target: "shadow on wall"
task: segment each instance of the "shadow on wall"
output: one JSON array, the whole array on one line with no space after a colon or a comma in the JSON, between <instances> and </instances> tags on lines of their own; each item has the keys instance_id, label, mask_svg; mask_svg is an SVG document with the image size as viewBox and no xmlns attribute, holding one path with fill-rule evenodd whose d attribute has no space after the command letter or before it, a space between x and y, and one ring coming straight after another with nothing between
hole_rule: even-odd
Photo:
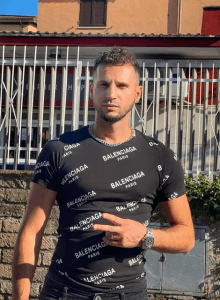
<instances>
[{"instance_id":1,"label":"shadow on wall","mask_svg":"<svg viewBox=\"0 0 220 300\"><path fill-rule=\"evenodd\" d=\"M175 0L169 0L168 5L168 17L167 30L167 34L178 34L178 7L179 1Z\"/></svg>"}]
</instances>

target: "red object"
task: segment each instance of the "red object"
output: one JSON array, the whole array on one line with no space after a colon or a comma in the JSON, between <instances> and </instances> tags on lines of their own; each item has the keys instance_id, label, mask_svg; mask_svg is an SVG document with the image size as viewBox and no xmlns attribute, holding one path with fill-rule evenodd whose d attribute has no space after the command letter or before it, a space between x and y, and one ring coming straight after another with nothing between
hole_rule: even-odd
<instances>
[{"instance_id":1,"label":"red object","mask_svg":"<svg viewBox=\"0 0 220 300\"><path fill-rule=\"evenodd\" d=\"M220 34L220 6L216 7L205 7L203 13L203 18L201 34L204 35L216 35Z\"/></svg>"},{"instance_id":2,"label":"red object","mask_svg":"<svg viewBox=\"0 0 220 300\"><path fill-rule=\"evenodd\" d=\"M188 35L182 37L176 36L172 37L163 35L161 36L148 36L140 37L142 36L132 37L69 37L61 37L53 36L55 37L47 36L40 37L38 36L16 36L12 35L10 36L0 36L0 45L16 45L25 46L23 45L32 46L62 46L101 47L110 47L115 46L134 47L220 47L220 37L207 37Z\"/></svg>"},{"instance_id":3,"label":"red object","mask_svg":"<svg viewBox=\"0 0 220 300\"><path fill-rule=\"evenodd\" d=\"M204 104L204 100L208 101L207 105L216 105L216 98L217 84L215 81L214 83L210 82L208 84L203 82L202 83L198 82L196 84L196 104L199 105ZM213 73L213 68L210 68L208 72L209 74L209 78L210 80L219 78L218 77L218 71L215 67ZM205 79L205 69L202 69L202 71L199 67L197 70L197 79L200 80L200 78ZM191 82L190 81L189 98L188 95L185 99L186 102L188 102L192 103L192 89L193 83ZM205 85L207 85L208 93L207 98L206 100L205 89ZM187 79L188 77L193 78L192 73L191 71L191 74L186 74Z\"/></svg>"}]
</instances>

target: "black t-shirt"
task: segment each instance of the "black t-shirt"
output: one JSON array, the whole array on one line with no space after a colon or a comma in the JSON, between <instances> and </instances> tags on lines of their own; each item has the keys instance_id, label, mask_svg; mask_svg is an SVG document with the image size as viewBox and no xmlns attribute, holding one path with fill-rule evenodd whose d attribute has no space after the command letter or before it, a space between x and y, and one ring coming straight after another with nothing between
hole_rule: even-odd
<instances>
[{"instance_id":1,"label":"black t-shirt","mask_svg":"<svg viewBox=\"0 0 220 300\"><path fill-rule=\"evenodd\" d=\"M61 282L65 279L69 285L73 285L79 289L100 292L114 292L119 289L125 292L141 291L145 283L144 263L143 250L137 247L133 248L123 248L108 246L102 239L105 233L91 229L93 224L111 224L106 220L102 219L102 213L107 212L122 218L133 219L147 226L149 223L152 211L159 201L165 201L174 199L185 194L184 179L181 165L172 151L161 143L136 131L136 136L129 141L114 147L109 147L100 143L91 137L87 126L78 130L66 133L47 143L39 156L35 169L33 181L47 188L58 192L57 199L60 210L59 226L58 230L59 236L58 243L51 263L50 270L59 277Z\"/></svg>"}]
</instances>

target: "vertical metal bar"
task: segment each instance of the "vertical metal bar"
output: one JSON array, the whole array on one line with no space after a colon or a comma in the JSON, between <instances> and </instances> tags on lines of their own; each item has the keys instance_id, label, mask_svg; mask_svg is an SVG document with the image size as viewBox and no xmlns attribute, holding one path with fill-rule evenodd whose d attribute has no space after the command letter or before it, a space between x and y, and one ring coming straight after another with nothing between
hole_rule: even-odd
<instances>
[{"instance_id":1,"label":"vertical metal bar","mask_svg":"<svg viewBox=\"0 0 220 300\"><path fill-rule=\"evenodd\" d=\"M42 140L43 122L44 105L45 93L46 74L47 62L47 45L45 48L45 54L44 67L41 66L40 69L40 85L39 96L39 100L38 119L38 134L37 143L38 153L37 153L39 156L42 146Z\"/></svg>"},{"instance_id":2,"label":"vertical metal bar","mask_svg":"<svg viewBox=\"0 0 220 300\"><path fill-rule=\"evenodd\" d=\"M22 77L22 73L21 66L18 66L17 69L17 85L18 91L16 99L16 114L18 122L18 127L15 127L15 145L16 147L14 159L14 170L17 170L17 167L19 158L18 154L19 144L19 135L21 134L19 129L20 119L22 118L20 109L21 107L21 89Z\"/></svg>"},{"instance_id":3,"label":"vertical metal bar","mask_svg":"<svg viewBox=\"0 0 220 300\"><path fill-rule=\"evenodd\" d=\"M65 120L66 102L67 87L68 69L68 64L69 50L69 46L67 47L66 62L66 66L62 68L62 86L61 103L61 110L60 127L60 134L64 133L65 127Z\"/></svg>"},{"instance_id":4,"label":"vertical metal bar","mask_svg":"<svg viewBox=\"0 0 220 300\"><path fill-rule=\"evenodd\" d=\"M82 61L79 61L78 64L78 72L77 89L77 104L76 121L76 129L80 128L79 127L79 123L80 107L80 96L81 86L81 82L82 66Z\"/></svg>"},{"instance_id":5,"label":"vertical metal bar","mask_svg":"<svg viewBox=\"0 0 220 300\"><path fill-rule=\"evenodd\" d=\"M171 114L172 96L172 68L170 68L168 69L169 77L168 90L168 94L167 115L166 132L166 144L169 148L170 147L171 129Z\"/></svg>"},{"instance_id":6,"label":"vertical metal bar","mask_svg":"<svg viewBox=\"0 0 220 300\"><path fill-rule=\"evenodd\" d=\"M149 73L147 68L145 68L145 79L144 77L145 82L144 87L145 85L143 97L144 106L143 110L144 108L144 115L142 116L143 120L143 128L144 132L142 133L146 134L147 129L147 125L148 109L148 89L149 81L148 83Z\"/></svg>"},{"instance_id":7,"label":"vertical metal bar","mask_svg":"<svg viewBox=\"0 0 220 300\"><path fill-rule=\"evenodd\" d=\"M32 90L34 89L33 84L33 66L31 66L29 67L28 80L28 102L27 115L27 119L26 144L25 159L25 168L26 170L30 162L30 156L31 140L32 122L32 113L33 109L32 96Z\"/></svg>"},{"instance_id":8,"label":"vertical metal bar","mask_svg":"<svg viewBox=\"0 0 220 300\"><path fill-rule=\"evenodd\" d=\"M89 83L90 75L89 62L87 62L85 77L85 82L84 99L84 103L83 120L83 124L85 127L88 123L88 112L89 96Z\"/></svg>"},{"instance_id":9,"label":"vertical metal bar","mask_svg":"<svg viewBox=\"0 0 220 300\"><path fill-rule=\"evenodd\" d=\"M208 104L209 86L209 82L205 82L204 85L204 95L203 114L203 131L202 129L203 134L202 139L202 157L201 166L201 170L204 171L206 170L206 158L207 140L207 127L208 109ZM207 67L205 70L205 79L209 79L209 70Z\"/></svg>"},{"instance_id":10,"label":"vertical metal bar","mask_svg":"<svg viewBox=\"0 0 220 300\"><path fill-rule=\"evenodd\" d=\"M39 96L38 115L38 132L37 136L38 136L37 140L38 156L40 152L42 145L42 140L43 122L44 104L45 85L46 70L45 68L41 66L40 69L40 76L39 81L40 85Z\"/></svg>"},{"instance_id":11,"label":"vertical metal bar","mask_svg":"<svg viewBox=\"0 0 220 300\"><path fill-rule=\"evenodd\" d=\"M200 114L201 114L202 98L202 64L201 62L200 73L200 94L199 99L200 97L199 104L200 110L199 114L199 118L198 135L198 145L197 162L197 178L199 174L199 170L200 154L200 147L201 131L201 119Z\"/></svg>"},{"instance_id":12,"label":"vertical metal bar","mask_svg":"<svg viewBox=\"0 0 220 300\"><path fill-rule=\"evenodd\" d=\"M180 77L179 72L180 74L179 62L177 65L177 92L176 101L176 105L175 109L176 107L175 113L176 111L175 130L175 151L173 152L178 153L178 144L177 140L178 132L178 113L177 115L178 107L178 103L180 95Z\"/></svg>"},{"instance_id":13,"label":"vertical metal bar","mask_svg":"<svg viewBox=\"0 0 220 300\"><path fill-rule=\"evenodd\" d=\"M143 131L143 129L146 127L143 127L144 121L143 123L144 109L144 102L145 86L145 62L143 62L142 65L142 92L141 99L142 97L141 106L141 118L140 131L144 132Z\"/></svg>"},{"instance_id":14,"label":"vertical metal bar","mask_svg":"<svg viewBox=\"0 0 220 300\"><path fill-rule=\"evenodd\" d=\"M1 126L2 112L2 100L3 88L4 72L4 63L5 49L5 45L3 45L2 52L2 62L1 71L2 69L1 74L1 79L0 94L0 124Z\"/></svg>"},{"instance_id":15,"label":"vertical metal bar","mask_svg":"<svg viewBox=\"0 0 220 300\"><path fill-rule=\"evenodd\" d=\"M190 90L190 86L191 78L190 80L191 72L191 63L189 63L189 76L188 81L189 85L187 100L183 99L184 104L188 104L184 106L187 107L186 111L185 122L183 119L183 123L186 123L185 140L185 157L184 166L185 172L186 172L188 165L187 160L188 162L188 145L189 127L189 110L190 104L189 100ZM183 95L184 93L185 83L182 77ZM183 114L185 113L185 109L183 109ZM183 130L184 132L184 127ZM184 78L185 80L185 77Z\"/></svg>"},{"instance_id":16,"label":"vertical metal bar","mask_svg":"<svg viewBox=\"0 0 220 300\"><path fill-rule=\"evenodd\" d=\"M213 136L212 135L212 120L213 112L212 114L213 106L213 99L214 83L214 64L213 62L212 74L211 91L211 103L210 107L211 113L209 118L210 120L210 127L209 134L210 132L209 139L210 140L209 147L209 175L211 178L210 174L211 176L211 168L212 152L212 138L215 135L213 131ZM210 87L210 84L209 85Z\"/></svg>"},{"instance_id":17,"label":"vertical metal bar","mask_svg":"<svg viewBox=\"0 0 220 300\"><path fill-rule=\"evenodd\" d=\"M56 88L57 84L56 83L57 71L57 67L58 49L58 45L56 48L56 52L55 67L52 66L51 69L51 86L50 101L50 105L49 122L49 140L51 140L54 136L54 118L55 102Z\"/></svg>"},{"instance_id":18,"label":"vertical metal bar","mask_svg":"<svg viewBox=\"0 0 220 300\"><path fill-rule=\"evenodd\" d=\"M160 96L160 72L159 68L157 68L156 73L156 77L157 81L156 86L156 98L154 103L155 107L155 112L154 129L154 138L158 139L158 128L159 116L159 112Z\"/></svg>"},{"instance_id":19,"label":"vertical metal bar","mask_svg":"<svg viewBox=\"0 0 220 300\"><path fill-rule=\"evenodd\" d=\"M71 131L75 130L75 123L76 115L75 117L76 111L76 101L77 89L76 91L77 87L77 68L75 67L72 69L74 70L73 79L73 85L72 102L72 108L71 125Z\"/></svg>"},{"instance_id":20,"label":"vertical metal bar","mask_svg":"<svg viewBox=\"0 0 220 300\"><path fill-rule=\"evenodd\" d=\"M130 116L130 124L133 129L135 126L135 103L131 111Z\"/></svg>"},{"instance_id":21,"label":"vertical metal bar","mask_svg":"<svg viewBox=\"0 0 220 300\"><path fill-rule=\"evenodd\" d=\"M178 149L177 154L180 161L182 158L182 153L183 135L183 110L184 92L184 85L183 80L185 77L185 72L183 68L181 68L180 88L180 94L179 101L180 99L179 106L179 112L178 129Z\"/></svg>"},{"instance_id":22,"label":"vertical metal bar","mask_svg":"<svg viewBox=\"0 0 220 300\"><path fill-rule=\"evenodd\" d=\"M78 62L78 67L74 68L74 89L73 98L72 115L72 130L76 130L78 127L79 123L79 119L80 101L80 93L79 95L80 89L80 81L82 66L81 62Z\"/></svg>"},{"instance_id":23,"label":"vertical metal bar","mask_svg":"<svg viewBox=\"0 0 220 300\"><path fill-rule=\"evenodd\" d=\"M197 86L197 82L193 81L192 84L192 101L191 106L190 125L190 138L189 157L189 170L193 170L193 165L194 151L194 147L195 129L195 122L196 104L196 98ZM193 79L197 79L197 72L196 68L193 68ZM190 83L189 81L189 85L190 87Z\"/></svg>"},{"instance_id":24,"label":"vertical metal bar","mask_svg":"<svg viewBox=\"0 0 220 300\"><path fill-rule=\"evenodd\" d=\"M185 142L185 161L184 166L185 164L185 172L186 172L188 165L188 138L190 135L190 131L189 133L190 128L190 124L189 118L191 109L190 111L190 107L191 105L190 100L190 94L191 90L190 87L190 83L192 80L190 79L191 73L191 63L189 63L189 72L188 85L188 89L187 106L186 121L186 125ZM192 71L194 77L194 68ZM184 87L185 87L184 81L183 83ZM184 98L183 101L185 101ZM190 146L190 141L189 144ZM189 155L190 157L190 152ZM184 94L184 91L183 92Z\"/></svg>"},{"instance_id":25,"label":"vertical metal bar","mask_svg":"<svg viewBox=\"0 0 220 300\"><path fill-rule=\"evenodd\" d=\"M21 94L20 107L20 111L19 128L19 134L20 132L18 139L18 153L17 151L18 158L18 162L19 164L20 152L21 135L22 133L21 134L22 119L23 103L24 84L25 78L25 73L26 57L26 46L24 46L24 51L23 66L22 83Z\"/></svg>"},{"instance_id":26,"label":"vertical metal bar","mask_svg":"<svg viewBox=\"0 0 220 300\"><path fill-rule=\"evenodd\" d=\"M53 137L54 123L54 113L55 99L56 81L56 73L55 68L53 65L51 68L51 80L50 87L51 85L50 99L50 103L49 120L49 139L50 141Z\"/></svg>"},{"instance_id":27,"label":"vertical metal bar","mask_svg":"<svg viewBox=\"0 0 220 300\"><path fill-rule=\"evenodd\" d=\"M11 74L11 70L10 66L7 66L6 69L6 83L5 100L5 114L7 114L5 121L5 129L4 140L5 148L3 152L3 163L2 168L5 169L6 169L7 146L8 147L10 147L11 146L6 143L8 143L9 127L9 113L8 115L9 109L9 100L10 90Z\"/></svg>"},{"instance_id":28,"label":"vertical metal bar","mask_svg":"<svg viewBox=\"0 0 220 300\"><path fill-rule=\"evenodd\" d=\"M155 61L154 68L154 82L153 97L153 110L152 125L152 137L154 137L155 129L155 125L154 127L155 121L155 103L156 99L155 101L156 95L155 96L156 90L156 74L157 66L156 68L156 63Z\"/></svg>"},{"instance_id":29,"label":"vertical metal bar","mask_svg":"<svg viewBox=\"0 0 220 300\"><path fill-rule=\"evenodd\" d=\"M168 63L166 63L165 80L165 90L164 105L164 121L163 132L164 130L163 138L163 142L165 145L166 141L166 128L167 112L167 83L168 77L167 79L168 73Z\"/></svg>"},{"instance_id":30,"label":"vertical metal bar","mask_svg":"<svg viewBox=\"0 0 220 300\"><path fill-rule=\"evenodd\" d=\"M66 80L67 76L66 72L67 68L66 67L62 67L62 84L61 101L61 109L60 126L60 130L59 134L60 134L64 133L65 121L66 102Z\"/></svg>"},{"instance_id":31,"label":"vertical metal bar","mask_svg":"<svg viewBox=\"0 0 220 300\"><path fill-rule=\"evenodd\" d=\"M25 160L25 168L27 168L27 165L30 165L31 147L32 136L32 132L33 108L34 95L35 87L35 82L36 64L37 46L35 46L34 62L34 66L29 69L30 72L29 83L31 86L29 84L28 103L28 109L27 134L27 150Z\"/></svg>"},{"instance_id":32,"label":"vertical metal bar","mask_svg":"<svg viewBox=\"0 0 220 300\"><path fill-rule=\"evenodd\" d=\"M11 115L12 111L11 112L11 107L13 104L13 99L12 101L13 95L13 90L14 84L13 86L14 80L14 69L15 57L15 53L16 47L14 44L13 48L13 52L12 69L11 84L11 88L10 92L8 89L9 96L10 98L9 102L10 100L9 109L9 120L8 137L8 144L7 155L7 159L9 159L10 154L11 138L11 117L12 119ZM12 146L14 146L13 144Z\"/></svg>"},{"instance_id":33,"label":"vertical metal bar","mask_svg":"<svg viewBox=\"0 0 220 300\"><path fill-rule=\"evenodd\" d=\"M218 168L219 156L219 133L218 126L220 118L220 82L217 82L216 85L216 113L214 127L214 132L216 139L215 137L214 144L214 159L213 170L216 171L220 168ZM218 68L217 71L217 79L220 79L220 68Z\"/></svg>"}]
</instances>

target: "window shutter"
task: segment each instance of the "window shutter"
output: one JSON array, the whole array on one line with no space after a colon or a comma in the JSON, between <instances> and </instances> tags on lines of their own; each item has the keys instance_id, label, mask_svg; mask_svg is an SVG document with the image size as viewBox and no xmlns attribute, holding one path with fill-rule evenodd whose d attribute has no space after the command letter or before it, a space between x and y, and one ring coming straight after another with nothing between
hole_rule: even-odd
<instances>
[{"instance_id":1,"label":"window shutter","mask_svg":"<svg viewBox=\"0 0 220 300\"><path fill-rule=\"evenodd\" d=\"M82 2L81 0L80 15L80 25L83 26L91 26L92 24L92 0L83 0Z\"/></svg>"},{"instance_id":2,"label":"window shutter","mask_svg":"<svg viewBox=\"0 0 220 300\"><path fill-rule=\"evenodd\" d=\"M93 18L93 25L96 26L106 26L106 0L96 0L94 1Z\"/></svg>"},{"instance_id":3,"label":"window shutter","mask_svg":"<svg viewBox=\"0 0 220 300\"><path fill-rule=\"evenodd\" d=\"M220 34L220 6L218 7L204 7L203 10L203 18L201 34L204 35L216 35Z\"/></svg>"}]
</instances>

